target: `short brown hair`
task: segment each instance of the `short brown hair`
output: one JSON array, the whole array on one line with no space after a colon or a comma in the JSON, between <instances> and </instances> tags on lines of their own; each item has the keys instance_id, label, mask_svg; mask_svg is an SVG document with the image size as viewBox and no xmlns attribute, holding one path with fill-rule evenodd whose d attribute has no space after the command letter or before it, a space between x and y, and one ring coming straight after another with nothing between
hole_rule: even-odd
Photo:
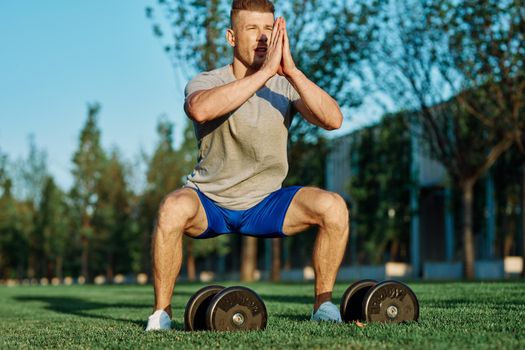
<instances>
[{"instance_id":1,"label":"short brown hair","mask_svg":"<svg viewBox=\"0 0 525 350\"><path fill-rule=\"evenodd\" d=\"M241 10L253 11L258 12L266 12L274 14L275 10L273 3L269 0L233 0L232 5L231 11L230 18L231 27L233 28L234 19Z\"/></svg>"}]
</instances>

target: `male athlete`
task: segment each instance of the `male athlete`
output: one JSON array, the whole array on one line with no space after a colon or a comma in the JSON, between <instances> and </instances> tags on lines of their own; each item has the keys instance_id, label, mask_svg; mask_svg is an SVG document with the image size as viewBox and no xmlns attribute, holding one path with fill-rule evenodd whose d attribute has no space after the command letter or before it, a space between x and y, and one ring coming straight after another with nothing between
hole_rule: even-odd
<instances>
[{"instance_id":1,"label":"male athlete","mask_svg":"<svg viewBox=\"0 0 525 350\"><path fill-rule=\"evenodd\" d=\"M315 300L311 320L342 322L338 307L331 302L332 292L338 270L344 254L349 234L349 214L344 200L339 195L316 188L295 186L286 188L280 187L288 172L287 153L287 137L292 118L297 111L309 122L330 131L341 126L343 118L337 102L304 75L295 65L291 55L285 19L274 17L274 6L270 0L233 0L231 14L231 28L227 29L226 37L234 52L232 64L199 75L186 85L185 111L194 124L199 146L198 163L183 188L168 194L161 203L152 242L152 253L155 301L154 312L149 318L146 330L171 329L171 300L176 279L181 267L183 234L200 239L231 233L261 237L288 237L299 233L313 225L319 227L313 252L313 263L315 274Z\"/></svg>"}]
</instances>

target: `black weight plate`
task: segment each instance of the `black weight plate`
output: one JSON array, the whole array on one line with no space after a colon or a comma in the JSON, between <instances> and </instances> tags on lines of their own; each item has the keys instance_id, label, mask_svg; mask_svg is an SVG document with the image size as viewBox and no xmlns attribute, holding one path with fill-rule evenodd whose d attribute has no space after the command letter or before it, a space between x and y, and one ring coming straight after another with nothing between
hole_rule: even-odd
<instances>
[{"instance_id":1,"label":"black weight plate","mask_svg":"<svg viewBox=\"0 0 525 350\"><path fill-rule=\"evenodd\" d=\"M264 303L260 297L253 291L248 288L238 286L226 288L218 293L211 301L207 311L206 322L208 329L218 331L231 331L252 330L265 329L267 322L267 311Z\"/></svg>"},{"instance_id":2,"label":"black weight plate","mask_svg":"<svg viewBox=\"0 0 525 350\"><path fill-rule=\"evenodd\" d=\"M190 331L207 330L205 318L207 309L213 297L226 287L216 285L212 285L202 288L192 295L187 304L185 310L184 318L185 330Z\"/></svg>"},{"instance_id":3,"label":"black weight plate","mask_svg":"<svg viewBox=\"0 0 525 350\"><path fill-rule=\"evenodd\" d=\"M377 281L370 279L365 279L356 282L351 285L347 289L343 295L340 306L340 310L342 318L345 322L361 321L364 320L363 308L362 307L364 298L369 289L376 285Z\"/></svg>"},{"instance_id":4,"label":"black weight plate","mask_svg":"<svg viewBox=\"0 0 525 350\"><path fill-rule=\"evenodd\" d=\"M416 296L408 286L398 281L385 281L378 284L367 292L363 304L363 312L367 322L376 322L399 323L409 321L417 321L419 317L419 304Z\"/></svg>"}]
</instances>

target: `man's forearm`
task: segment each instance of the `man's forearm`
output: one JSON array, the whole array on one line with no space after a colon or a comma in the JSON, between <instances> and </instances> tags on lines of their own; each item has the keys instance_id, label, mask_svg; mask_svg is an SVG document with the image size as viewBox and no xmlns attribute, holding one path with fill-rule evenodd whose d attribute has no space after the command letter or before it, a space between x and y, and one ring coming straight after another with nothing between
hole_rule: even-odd
<instances>
[{"instance_id":1,"label":"man's forearm","mask_svg":"<svg viewBox=\"0 0 525 350\"><path fill-rule=\"evenodd\" d=\"M317 125L324 127L326 129L336 129L341 126L343 119L341 111L337 102L327 93L310 80L297 68L293 73L287 76L287 78L297 91L301 97L301 99L311 113L308 113L307 119L314 118L310 121Z\"/></svg>"},{"instance_id":2,"label":"man's forearm","mask_svg":"<svg viewBox=\"0 0 525 350\"><path fill-rule=\"evenodd\" d=\"M267 70L261 70L249 76L225 85L207 90L200 91L190 95L185 104L185 108L190 118L199 123L207 122L225 115L235 110L256 93L272 76Z\"/></svg>"}]
</instances>

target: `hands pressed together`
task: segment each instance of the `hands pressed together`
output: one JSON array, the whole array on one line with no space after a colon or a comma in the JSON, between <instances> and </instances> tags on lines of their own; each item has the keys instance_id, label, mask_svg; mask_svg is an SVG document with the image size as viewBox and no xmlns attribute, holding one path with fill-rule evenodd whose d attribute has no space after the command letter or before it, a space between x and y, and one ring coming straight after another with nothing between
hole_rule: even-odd
<instances>
[{"instance_id":1,"label":"hands pressed together","mask_svg":"<svg viewBox=\"0 0 525 350\"><path fill-rule=\"evenodd\" d=\"M288 36L286 28L286 22L283 17L278 17L275 22L270 40L269 40L267 53L265 61L260 69L266 69L272 76L278 74L282 76L289 77L297 70L291 54Z\"/></svg>"}]
</instances>

